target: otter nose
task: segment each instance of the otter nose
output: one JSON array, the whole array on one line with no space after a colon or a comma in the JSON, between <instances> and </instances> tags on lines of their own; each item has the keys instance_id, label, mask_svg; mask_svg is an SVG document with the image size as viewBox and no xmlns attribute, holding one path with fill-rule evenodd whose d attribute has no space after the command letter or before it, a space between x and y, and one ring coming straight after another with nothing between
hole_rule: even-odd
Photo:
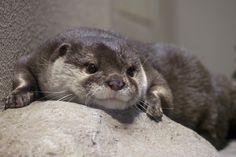
<instances>
[{"instance_id":1,"label":"otter nose","mask_svg":"<svg viewBox=\"0 0 236 157\"><path fill-rule=\"evenodd\" d=\"M117 91L122 89L125 85L125 83L121 80L109 80L106 82L107 84L112 90Z\"/></svg>"}]
</instances>

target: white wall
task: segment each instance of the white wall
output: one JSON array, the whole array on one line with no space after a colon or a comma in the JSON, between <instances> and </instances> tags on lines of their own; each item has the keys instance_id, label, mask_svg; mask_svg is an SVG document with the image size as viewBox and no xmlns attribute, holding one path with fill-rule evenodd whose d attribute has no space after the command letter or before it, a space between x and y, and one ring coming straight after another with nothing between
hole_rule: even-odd
<instances>
[{"instance_id":1,"label":"white wall","mask_svg":"<svg viewBox=\"0 0 236 157\"><path fill-rule=\"evenodd\" d=\"M190 49L197 55L210 70L217 73L221 73L230 76L236 66L235 55L236 53L234 48L236 44L236 0L173 0L173 13L174 25L173 29L175 41L177 44Z\"/></svg>"},{"instance_id":2,"label":"white wall","mask_svg":"<svg viewBox=\"0 0 236 157\"><path fill-rule=\"evenodd\" d=\"M158 13L159 11L158 6L158 1L156 0L112 0L112 26L114 30L122 33L129 37L139 40L146 41L153 41L157 40L161 35L162 37L162 33L160 30L160 25Z\"/></svg>"}]
</instances>

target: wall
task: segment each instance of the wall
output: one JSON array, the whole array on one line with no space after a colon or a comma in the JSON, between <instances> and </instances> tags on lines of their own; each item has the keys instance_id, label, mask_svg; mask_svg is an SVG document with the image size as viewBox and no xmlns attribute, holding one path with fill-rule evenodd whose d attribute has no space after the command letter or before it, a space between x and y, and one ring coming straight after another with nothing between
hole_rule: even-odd
<instances>
[{"instance_id":1,"label":"wall","mask_svg":"<svg viewBox=\"0 0 236 157\"><path fill-rule=\"evenodd\" d=\"M174 27L173 35L175 39L175 43L181 46L191 49L203 62L209 69L215 73L221 73L230 76L236 68L235 53L236 55L234 48L236 44L236 1L234 0L172 0L173 10Z\"/></svg>"},{"instance_id":2,"label":"wall","mask_svg":"<svg viewBox=\"0 0 236 157\"><path fill-rule=\"evenodd\" d=\"M117 31L122 33L131 38L147 42L162 41L166 42L173 41L172 23L173 21L170 15L171 11L170 6L171 8L171 1L165 0L128 0L130 1L124 0L118 0L120 1L112 0L112 28Z\"/></svg>"}]
</instances>

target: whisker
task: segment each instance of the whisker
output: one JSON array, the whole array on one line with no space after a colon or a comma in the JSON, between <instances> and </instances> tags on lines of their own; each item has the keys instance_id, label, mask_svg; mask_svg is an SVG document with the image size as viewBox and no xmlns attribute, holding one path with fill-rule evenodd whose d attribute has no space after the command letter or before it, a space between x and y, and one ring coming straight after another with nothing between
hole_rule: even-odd
<instances>
[{"instance_id":1,"label":"whisker","mask_svg":"<svg viewBox=\"0 0 236 157\"><path fill-rule=\"evenodd\" d=\"M94 94L100 89L95 89L97 90L91 91L86 95L85 104L86 106L90 106L89 102L91 101L92 96L96 95Z\"/></svg>"},{"instance_id":2,"label":"whisker","mask_svg":"<svg viewBox=\"0 0 236 157\"><path fill-rule=\"evenodd\" d=\"M150 106L147 104L149 103L144 102L146 101L140 100L141 103L146 107ZM173 106L172 108L164 108L162 107L163 110L174 110Z\"/></svg>"},{"instance_id":3,"label":"whisker","mask_svg":"<svg viewBox=\"0 0 236 157\"><path fill-rule=\"evenodd\" d=\"M73 94L70 99L69 98L68 102L71 102L75 97Z\"/></svg>"},{"instance_id":4,"label":"whisker","mask_svg":"<svg viewBox=\"0 0 236 157\"><path fill-rule=\"evenodd\" d=\"M137 110L138 114L140 112L144 112L136 105L131 106L135 109L136 112Z\"/></svg>"},{"instance_id":5,"label":"whisker","mask_svg":"<svg viewBox=\"0 0 236 157\"><path fill-rule=\"evenodd\" d=\"M55 92L51 91L35 91L33 92L44 93L62 93L66 92L66 90L64 91Z\"/></svg>"},{"instance_id":6,"label":"whisker","mask_svg":"<svg viewBox=\"0 0 236 157\"><path fill-rule=\"evenodd\" d=\"M146 111L146 107L142 106L144 105L139 104L139 106L136 106L141 110L143 110L144 113ZM139 108L140 106L142 109Z\"/></svg>"},{"instance_id":7,"label":"whisker","mask_svg":"<svg viewBox=\"0 0 236 157\"><path fill-rule=\"evenodd\" d=\"M87 93L85 99L85 105L88 106L89 106L89 102L91 98L93 95L92 91L91 91Z\"/></svg>"},{"instance_id":8,"label":"whisker","mask_svg":"<svg viewBox=\"0 0 236 157\"><path fill-rule=\"evenodd\" d=\"M141 106L145 109L150 105L143 100L139 100L139 106Z\"/></svg>"},{"instance_id":9,"label":"whisker","mask_svg":"<svg viewBox=\"0 0 236 157\"><path fill-rule=\"evenodd\" d=\"M58 101L64 100L65 99L73 95L71 94L67 94L69 95L66 95L57 100Z\"/></svg>"}]
</instances>

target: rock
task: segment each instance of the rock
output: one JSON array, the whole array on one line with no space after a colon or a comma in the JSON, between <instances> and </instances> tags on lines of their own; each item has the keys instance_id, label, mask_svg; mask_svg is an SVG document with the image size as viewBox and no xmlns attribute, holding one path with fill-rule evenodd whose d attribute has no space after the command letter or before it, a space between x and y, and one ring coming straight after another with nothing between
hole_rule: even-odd
<instances>
[{"instance_id":1,"label":"rock","mask_svg":"<svg viewBox=\"0 0 236 157\"><path fill-rule=\"evenodd\" d=\"M220 151L220 156L223 157L236 157L236 141L234 140L235 141L231 141L226 148Z\"/></svg>"},{"instance_id":2,"label":"rock","mask_svg":"<svg viewBox=\"0 0 236 157\"><path fill-rule=\"evenodd\" d=\"M26 157L47 157L51 156L64 157L144 157L219 157L218 152L209 143L194 132L186 128L164 116L162 121L158 123L148 118L145 113L139 113L135 108L123 111L106 111L85 106L73 103L54 101L49 101L45 102L36 102L26 107L17 109L9 109L0 113L0 156L9 157Z\"/></svg>"}]
</instances>

